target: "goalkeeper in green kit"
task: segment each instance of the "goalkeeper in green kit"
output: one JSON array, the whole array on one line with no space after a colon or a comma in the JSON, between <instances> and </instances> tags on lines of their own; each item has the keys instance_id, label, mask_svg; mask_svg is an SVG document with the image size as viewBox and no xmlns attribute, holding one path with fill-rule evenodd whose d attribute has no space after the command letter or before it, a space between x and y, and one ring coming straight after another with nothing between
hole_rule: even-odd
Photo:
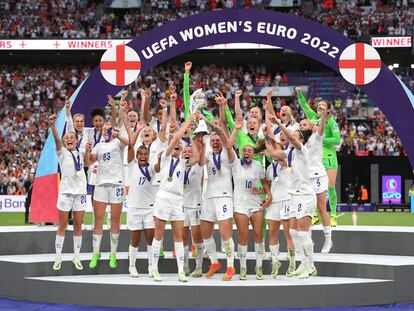
<instances>
[{"instance_id":1,"label":"goalkeeper in green kit","mask_svg":"<svg viewBox=\"0 0 414 311\"><path fill-rule=\"evenodd\" d=\"M324 132L323 141L323 155L322 160L328 176L329 182L328 186L329 206L331 211L330 220L331 226L336 227L337 225L337 217L336 213L337 203L337 195L335 186L336 182L338 163L336 153L336 147L340 142L340 131L338 125L331 115L327 120ZM320 116L309 106L306 99L300 90L300 88L296 88L297 96L300 105L309 120L319 120ZM313 224L316 224L319 220L318 214L316 214L313 219Z\"/></svg>"}]
</instances>

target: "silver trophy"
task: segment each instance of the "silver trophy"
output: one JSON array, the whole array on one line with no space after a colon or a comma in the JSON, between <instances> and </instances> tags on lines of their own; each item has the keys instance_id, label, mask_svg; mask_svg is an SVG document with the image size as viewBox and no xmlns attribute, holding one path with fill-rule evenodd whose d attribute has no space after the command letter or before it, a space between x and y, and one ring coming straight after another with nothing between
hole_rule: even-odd
<instances>
[{"instance_id":1,"label":"silver trophy","mask_svg":"<svg viewBox=\"0 0 414 311\"><path fill-rule=\"evenodd\" d=\"M207 99L205 95L202 90L203 89L197 89L190 97L190 113L193 114L198 110L207 106ZM208 134L208 131L207 126L205 121L201 119L198 123L196 130L195 129L194 134L200 134L200 133L204 134Z\"/></svg>"}]
</instances>

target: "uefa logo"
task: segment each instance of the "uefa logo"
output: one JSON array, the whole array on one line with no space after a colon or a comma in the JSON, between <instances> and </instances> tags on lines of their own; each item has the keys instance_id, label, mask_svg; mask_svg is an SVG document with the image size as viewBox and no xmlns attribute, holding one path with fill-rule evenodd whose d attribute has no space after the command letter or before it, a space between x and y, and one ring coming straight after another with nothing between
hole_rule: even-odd
<instances>
[{"instance_id":1,"label":"uefa logo","mask_svg":"<svg viewBox=\"0 0 414 311\"><path fill-rule=\"evenodd\" d=\"M391 178L387 180L386 185L387 191L395 191L397 189L398 185L398 183L396 179L392 178Z\"/></svg>"}]
</instances>

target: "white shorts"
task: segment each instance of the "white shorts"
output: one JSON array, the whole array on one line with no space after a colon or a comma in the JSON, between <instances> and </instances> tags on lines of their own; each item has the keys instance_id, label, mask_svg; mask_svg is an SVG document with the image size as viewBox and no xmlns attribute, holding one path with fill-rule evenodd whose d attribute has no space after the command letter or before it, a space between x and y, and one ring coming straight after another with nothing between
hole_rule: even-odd
<instances>
[{"instance_id":1,"label":"white shorts","mask_svg":"<svg viewBox=\"0 0 414 311\"><path fill-rule=\"evenodd\" d=\"M285 201L273 202L266 210L266 219L275 221L288 220L290 217L290 200L283 200Z\"/></svg>"},{"instance_id":2,"label":"white shorts","mask_svg":"<svg viewBox=\"0 0 414 311\"><path fill-rule=\"evenodd\" d=\"M256 207L236 206L235 204L234 209L234 213L237 213L245 215L249 218L256 212L262 211L262 208L260 207Z\"/></svg>"},{"instance_id":3,"label":"white shorts","mask_svg":"<svg viewBox=\"0 0 414 311\"><path fill-rule=\"evenodd\" d=\"M184 227L189 227L198 226L200 225L201 207L200 205L200 208L190 208L184 207L185 218L184 221Z\"/></svg>"},{"instance_id":4,"label":"white shorts","mask_svg":"<svg viewBox=\"0 0 414 311\"><path fill-rule=\"evenodd\" d=\"M182 203L182 201L171 197L167 198L168 197L160 196L158 192L154 206L154 216L161 220L170 221L184 221L185 217L184 210Z\"/></svg>"},{"instance_id":5,"label":"white shorts","mask_svg":"<svg viewBox=\"0 0 414 311\"><path fill-rule=\"evenodd\" d=\"M98 166L98 162L96 162L89 166L87 174L87 180L89 185L95 186L95 183L97 174Z\"/></svg>"},{"instance_id":6,"label":"white shorts","mask_svg":"<svg viewBox=\"0 0 414 311\"><path fill-rule=\"evenodd\" d=\"M290 206L294 208L295 212L295 217L298 219L306 217L306 216L313 217L316 209L317 203L316 194L303 194L299 195L292 195L291 203Z\"/></svg>"},{"instance_id":7,"label":"white shorts","mask_svg":"<svg viewBox=\"0 0 414 311\"><path fill-rule=\"evenodd\" d=\"M208 198L204 199L200 219L206 221L213 222L220 221L233 218L233 197L217 197L215 198Z\"/></svg>"},{"instance_id":8,"label":"white shorts","mask_svg":"<svg viewBox=\"0 0 414 311\"><path fill-rule=\"evenodd\" d=\"M59 193L57 203L57 208L61 211L69 212L69 211L73 210L74 212L79 211L85 211L87 207L87 201L86 195L75 194L71 194Z\"/></svg>"},{"instance_id":9,"label":"white shorts","mask_svg":"<svg viewBox=\"0 0 414 311\"><path fill-rule=\"evenodd\" d=\"M104 185L95 186L93 198L96 201L110 204L114 204L121 203L124 201L125 197L125 190L123 186L116 185L112 184L102 184Z\"/></svg>"},{"instance_id":10,"label":"white shorts","mask_svg":"<svg viewBox=\"0 0 414 311\"><path fill-rule=\"evenodd\" d=\"M144 208L128 207L127 212L127 228L132 231L148 229L154 229L155 227L153 212L153 208Z\"/></svg>"},{"instance_id":11,"label":"white shorts","mask_svg":"<svg viewBox=\"0 0 414 311\"><path fill-rule=\"evenodd\" d=\"M321 176L323 177L310 178L310 182L316 194L323 193L323 192L328 190L328 183L329 181L328 176Z\"/></svg>"}]
</instances>

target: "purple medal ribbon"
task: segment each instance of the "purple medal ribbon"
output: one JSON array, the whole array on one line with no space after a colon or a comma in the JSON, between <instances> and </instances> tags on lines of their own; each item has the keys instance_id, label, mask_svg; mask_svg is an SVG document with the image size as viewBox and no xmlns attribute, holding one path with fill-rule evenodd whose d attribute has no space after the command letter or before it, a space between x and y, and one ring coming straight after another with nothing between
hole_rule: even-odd
<instances>
[{"instance_id":1,"label":"purple medal ribbon","mask_svg":"<svg viewBox=\"0 0 414 311\"><path fill-rule=\"evenodd\" d=\"M70 153L73 159L75 170L76 172L81 171L81 164L79 152L76 158L75 156L71 150L69 150Z\"/></svg>"},{"instance_id":2,"label":"purple medal ribbon","mask_svg":"<svg viewBox=\"0 0 414 311\"><path fill-rule=\"evenodd\" d=\"M108 135L108 139L106 141L105 139L105 143L109 143L112 137L112 128L109 128L107 131Z\"/></svg>"},{"instance_id":3,"label":"purple medal ribbon","mask_svg":"<svg viewBox=\"0 0 414 311\"><path fill-rule=\"evenodd\" d=\"M276 162L276 165L273 161L272 163L273 171L273 177L274 179L278 176L277 171L278 162Z\"/></svg>"},{"instance_id":4,"label":"purple medal ribbon","mask_svg":"<svg viewBox=\"0 0 414 311\"><path fill-rule=\"evenodd\" d=\"M279 128L278 126L274 131L274 135L278 134L281 130L280 126ZM288 128L290 125L290 120L286 125L285 127Z\"/></svg>"},{"instance_id":5,"label":"purple medal ribbon","mask_svg":"<svg viewBox=\"0 0 414 311\"><path fill-rule=\"evenodd\" d=\"M151 181L151 179L148 168L150 166L147 164L148 165L143 168L142 167L138 165L139 168L141 172L146 178L149 181Z\"/></svg>"},{"instance_id":6,"label":"purple medal ribbon","mask_svg":"<svg viewBox=\"0 0 414 311\"><path fill-rule=\"evenodd\" d=\"M185 170L184 175L184 185L188 185L189 183L189 175L191 168L190 166L189 168Z\"/></svg>"},{"instance_id":7,"label":"purple medal ribbon","mask_svg":"<svg viewBox=\"0 0 414 311\"><path fill-rule=\"evenodd\" d=\"M214 153L213 154L213 160L216 168L219 172L221 169L221 153L219 153L218 158L217 156L217 160Z\"/></svg>"},{"instance_id":8,"label":"purple medal ribbon","mask_svg":"<svg viewBox=\"0 0 414 311\"><path fill-rule=\"evenodd\" d=\"M174 160L172 157L171 159L169 171L169 176L171 179L173 175L176 168L177 167L180 160L179 157L175 162L174 164Z\"/></svg>"},{"instance_id":9,"label":"purple medal ribbon","mask_svg":"<svg viewBox=\"0 0 414 311\"><path fill-rule=\"evenodd\" d=\"M293 156L293 152L294 148L292 147L289 152L288 155L288 167L291 167L292 158Z\"/></svg>"},{"instance_id":10,"label":"purple medal ribbon","mask_svg":"<svg viewBox=\"0 0 414 311\"><path fill-rule=\"evenodd\" d=\"M184 138L183 136L182 139L187 145L191 145L191 139L188 137Z\"/></svg>"},{"instance_id":11,"label":"purple medal ribbon","mask_svg":"<svg viewBox=\"0 0 414 311\"><path fill-rule=\"evenodd\" d=\"M157 133L161 132L160 131L160 122L161 121L157 120Z\"/></svg>"},{"instance_id":12,"label":"purple medal ribbon","mask_svg":"<svg viewBox=\"0 0 414 311\"><path fill-rule=\"evenodd\" d=\"M241 158L241 165L243 166L247 165L247 166L251 164L252 164L252 163L251 159L250 161L244 158Z\"/></svg>"},{"instance_id":13,"label":"purple medal ribbon","mask_svg":"<svg viewBox=\"0 0 414 311\"><path fill-rule=\"evenodd\" d=\"M96 129L94 129L94 143L93 147L94 147L101 141L102 135L102 129L99 133L98 138L96 136Z\"/></svg>"}]
</instances>

